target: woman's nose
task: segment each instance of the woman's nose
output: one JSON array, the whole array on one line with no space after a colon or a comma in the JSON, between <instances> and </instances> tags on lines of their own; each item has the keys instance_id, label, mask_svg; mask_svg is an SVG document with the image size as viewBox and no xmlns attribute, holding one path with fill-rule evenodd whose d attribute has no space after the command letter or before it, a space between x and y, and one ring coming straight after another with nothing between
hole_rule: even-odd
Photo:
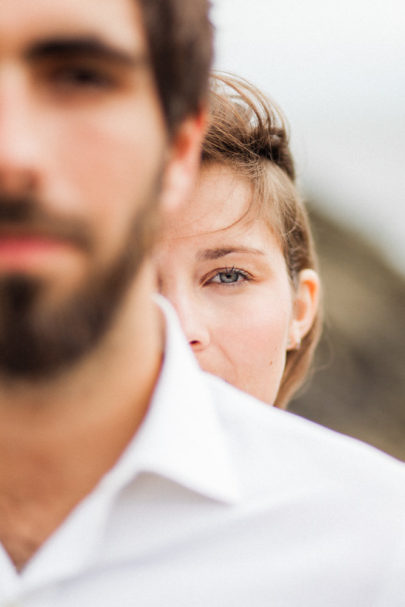
<instances>
[{"instance_id":1,"label":"woman's nose","mask_svg":"<svg viewBox=\"0 0 405 607\"><path fill-rule=\"evenodd\" d=\"M196 312L192 310L187 310L187 311L179 313L180 321L182 328L189 343L193 350L200 351L207 347L210 341L209 334L209 329Z\"/></svg>"},{"instance_id":2,"label":"woman's nose","mask_svg":"<svg viewBox=\"0 0 405 607\"><path fill-rule=\"evenodd\" d=\"M182 297L176 297L173 303L176 310L184 333L190 345L194 351L200 351L208 346L210 341L210 336L209 327L204 312L202 302L192 295L182 294Z\"/></svg>"},{"instance_id":3,"label":"woman's nose","mask_svg":"<svg viewBox=\"0 0 405 607\"><path fill-rule=\"evenodd\" d=\"M183 332L194 351L200 351L208 346L210 342L210 337L209 324L205 315L203 303L196 294L192 293L192 289L188 289L183 286L175 288L161 281L159 290L172 304L178 316Z\"/></svg>"}]
</instances>

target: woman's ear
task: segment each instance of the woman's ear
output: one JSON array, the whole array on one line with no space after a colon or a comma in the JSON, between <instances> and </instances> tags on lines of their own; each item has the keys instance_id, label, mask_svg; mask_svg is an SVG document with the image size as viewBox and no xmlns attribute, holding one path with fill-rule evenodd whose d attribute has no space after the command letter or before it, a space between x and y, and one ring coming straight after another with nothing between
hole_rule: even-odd
<instances>
[{"instance_id":1,"label":"woman's ear","mask_svg":"<svg viewBox=\"0 0 405 607\"><path fill-rule=\"evenodd\" d=\"M320 286L319 275L313 269L303 269L298 276L298 285L295 290L295 294L293 310L293 316L290 324L289 337L287 348L289 350L299 349L302 340L312 327L319 306Z\"/></svg>"},{"instance_id":2,"label":"woman's ear","mask_svg":"<svg viewBox=\"0 0 405 607\"><path fill-rule=\"evenodd\" d=\"M169 155L164 172L161 194L160 196L161 208L164 213L169 213L175 210L189 198L196 181L201 159L201 147L206 125L206 114L205 110L201 110L197 115L187 118L181 125L175 135L172 142L168 153Z\"/></svg>"}]
</instances>

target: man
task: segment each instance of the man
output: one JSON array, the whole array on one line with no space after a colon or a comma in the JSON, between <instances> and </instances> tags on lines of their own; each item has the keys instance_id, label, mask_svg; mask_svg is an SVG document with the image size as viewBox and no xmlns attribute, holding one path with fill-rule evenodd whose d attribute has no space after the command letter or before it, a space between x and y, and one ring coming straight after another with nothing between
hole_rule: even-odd
<instances>
[{"instance_id":1,"label":"man","mask_svg":"<svg viewBox=\"0 0 405 607\"><path fill-rule=\"evenodd\" d=\"M196 168L210 53L210 33L204 0L1 0L0 5L0 531L0 605L49 606L126 606L323 605L403 605L404 487L402 466L366 447L261 404L199 371L169 309L164 324L152 299L153 279L146 255L152 245L161 209L169 210L186 197Z\"/></svg>"},{"instance_id":2,"label":"man","mask_svg":"<svg viewBox=\"0 0 405 607\"><path fill-rule=\"evenodd\" d=\"M184 197L197 167L202 126L201 111L206 92L211 53L211 32L205 0L194 2L192 11L187 1L83 0L7 0L0 3L0 431L0 538L16 569L21 571L76 505L88 494L116 461L136 431L144 415L160 369L162 357L162 334L157 306L151 302L152 276L143 259L153 241L157 202L166 209ZM192 74L184 72L187 60ZM6 576L1 573L0 588Z\"/></svg>"}]
</instances>

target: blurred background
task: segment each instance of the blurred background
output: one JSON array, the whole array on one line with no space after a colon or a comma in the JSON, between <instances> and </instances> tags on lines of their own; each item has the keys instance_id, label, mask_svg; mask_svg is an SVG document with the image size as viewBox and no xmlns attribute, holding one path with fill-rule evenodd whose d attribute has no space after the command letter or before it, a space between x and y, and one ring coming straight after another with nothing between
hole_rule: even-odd
<instances>
[{"instance_id":1,"label":"blurred background","mask_svg":"<svg viewBox=\"0 0 405 607\"><path fill-rule=\"evenodd\" d=\"M216 67L245 77L261 88L281 106L290 124L292 149L296 160L299 186L308 202L320 258L325 293L326 327L316 360L313 378L289 408L294 412L371 443L405 461L405 72L405 3L401 0L316 0L275 2L268 0L213 0L213 19L216 29Z\"/></svg>"}]
</instances>

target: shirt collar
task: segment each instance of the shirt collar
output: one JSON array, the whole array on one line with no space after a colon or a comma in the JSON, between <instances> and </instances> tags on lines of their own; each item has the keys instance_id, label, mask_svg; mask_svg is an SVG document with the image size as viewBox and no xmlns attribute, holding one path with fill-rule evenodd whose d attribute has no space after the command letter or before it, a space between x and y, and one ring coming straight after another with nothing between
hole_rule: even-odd
<instances>
[{"instance_id":1,"label":"shirt collar","mask_svg":"<svg viewBox=\"0 0 405 607\"><path fill-rule=\"evenodd\" d=\"M13 567L9 567L10 588L14 591L34 588L53 579L61 579L82 570L99 553L102 534L113 505L124 488L134 481L139 473L146 472L164 477L206 498L228 504L236 503L240 497L228 446L215 409L215 403L204 374L200 369L181 331L176 315L167 302L159 296L159 304L166 318L166 341L162 370L147 414L143 423L129 445L116 464L103 478L93 492L77 506L73 514L69 516L57 532L41 548L28 565L22 576L16 574Z\"/></svg>"},{"instance_id":2,"label":"shirt collar","mask_svg":"<svg viewBox=\"0 0 405 607\"><path fill-rule=\"evenodd\" d=\"M166 341L162 370L146 417L133 440L117 465L105 478L104 483L124 485L139 472L150 472L169 479L208 498L228 503L236 503L240 497L237 480L225 436L216 412L212 394L205 377L184 337L174 310L162 296L156 296L156 300L164 314L166 322Z\"/></svg>"}]
</instances>

